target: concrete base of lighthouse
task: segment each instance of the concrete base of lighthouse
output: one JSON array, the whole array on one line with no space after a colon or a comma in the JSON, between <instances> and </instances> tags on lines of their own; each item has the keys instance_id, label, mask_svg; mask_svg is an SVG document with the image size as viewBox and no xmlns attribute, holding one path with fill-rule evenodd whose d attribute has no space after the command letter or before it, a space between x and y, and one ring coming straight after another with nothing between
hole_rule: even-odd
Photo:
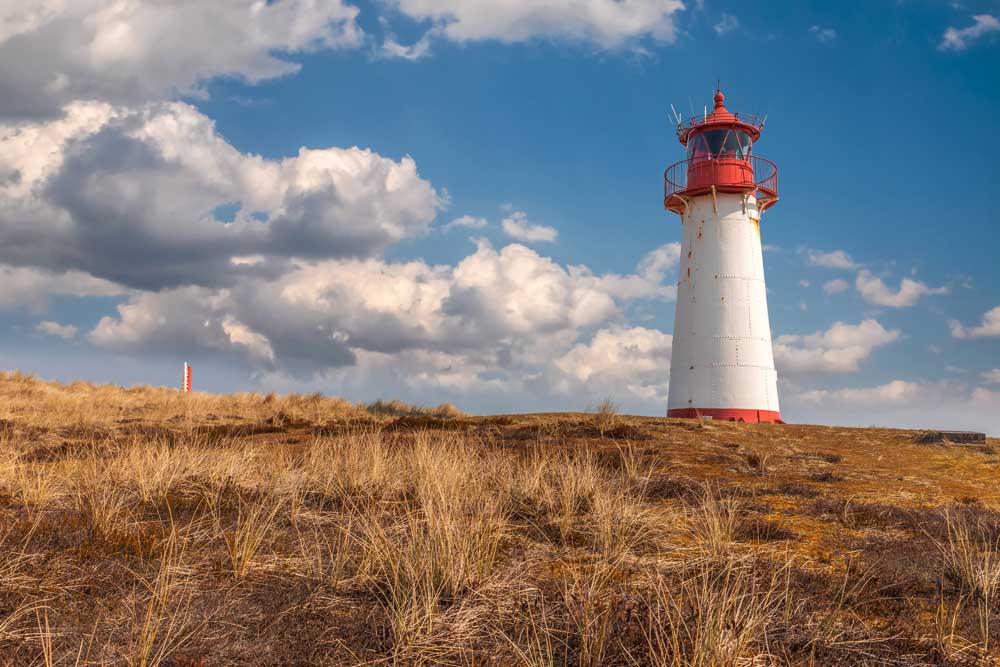
<instances>
[{"instance_id":1,"label":"concrete base of lighthouse","mask_svg":"<svg viewBox=\"0 0 1000 667\"><path fill-rule=\"evenodd\" d=\"M667 417L710 417L714 419L751 422L781 422L766 296L757 202L753 196L733 193L708 194L691 198L682 217L683 236L672 354Z\"/></svg>"}]
</instances>

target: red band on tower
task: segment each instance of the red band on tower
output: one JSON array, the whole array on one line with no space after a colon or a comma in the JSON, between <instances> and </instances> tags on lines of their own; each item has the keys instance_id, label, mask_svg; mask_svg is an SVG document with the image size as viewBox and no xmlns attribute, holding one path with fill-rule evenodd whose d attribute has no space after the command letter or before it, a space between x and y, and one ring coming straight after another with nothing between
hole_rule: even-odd
<instances>
[{"instance_id":1,"label":"red band on tower","mask_svg":"<svg viewBox=\"0 0 1000 667\"><path fill-rule=\"evenodd\" d=\"M667 414L667 418L688 418L709 417L714 420L753 423L769 423L784 424L780 417L780 413L776 411L747 409L715 408L698 409L694 408L670 409Z\"/></svg>"}]
</instances>

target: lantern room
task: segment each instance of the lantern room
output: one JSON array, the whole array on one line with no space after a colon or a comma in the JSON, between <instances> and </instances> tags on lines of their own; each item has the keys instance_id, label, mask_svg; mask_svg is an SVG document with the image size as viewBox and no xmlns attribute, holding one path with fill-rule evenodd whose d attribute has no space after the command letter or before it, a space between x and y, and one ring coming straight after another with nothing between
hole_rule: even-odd
<instances>
[{"instance_id":1,"label":"lantern room","mask_svg":"<svg viewBox=\"0 0 1000 667\"><path fill-rule=\"evenodd\" d=\"M757 116L730 112L724 107L725 95L718 88L714 97L714 107L710 114L707 109L701 117L693 117L685 123L678 121L677 132L679 141L687 149L687 158L669 167L665 173L665 187L664 204L666 209L679 213L685 210L688 198L705 194L721 192L755 194L761 211L777 202L777 169L771 161L752 155L753 145L760 137L763 123Z\"/></svg>"}]
</instances>

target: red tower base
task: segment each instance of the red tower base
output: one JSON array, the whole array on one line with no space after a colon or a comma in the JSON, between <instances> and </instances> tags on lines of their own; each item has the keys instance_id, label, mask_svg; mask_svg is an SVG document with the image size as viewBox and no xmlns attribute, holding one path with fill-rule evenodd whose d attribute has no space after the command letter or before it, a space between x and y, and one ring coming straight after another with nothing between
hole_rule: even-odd
<instances>
[{"instance_id":1,"label":"red tower base","mask_svg":"<svg viewBox=\"0 0 1000 667\"><path fill-rule=\"evenodd\" d=\"M784 424L780 417L780 413L775 411L747 409L711 408L684 408L667 410L667 418L689 418L710 417L714 420L755 423L769 423Z\"/></svg>"}]
</instances>

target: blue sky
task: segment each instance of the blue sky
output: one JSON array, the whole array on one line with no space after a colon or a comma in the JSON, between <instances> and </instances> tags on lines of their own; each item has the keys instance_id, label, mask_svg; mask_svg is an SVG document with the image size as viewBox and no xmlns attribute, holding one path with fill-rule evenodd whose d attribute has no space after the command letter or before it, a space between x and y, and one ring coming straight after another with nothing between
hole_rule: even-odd
<instances>
[{"instance_id":1,"label":"blue sky","mask_svg":"<svg viewBox=\"0 0 1000 667\"><path fill-rule=\"evenodd\" d=\"M195 364L196 387L216 391L323 391L361 401L393 396L428 404L448 400L474 412L581 409L611 395L628 411L662 415L666 404L679 220L662 209L662 171L683 156L670 123L670 103L686 116L705 107L720 78L730 109L769 114L756 153L778 163L782 199L762 220L770 312L783 415L791 421L984 429L1000 435L1000 272L996 208L997 159L991 136L1000 61L1000 2L725 3L666 0L540 0L515 4L489 0L281 1L254 8L252 2L113 5L84 0L0 11L0 199L0 366L51 378L174 385L184 360Z\"/></svg>"}]
</instances>

